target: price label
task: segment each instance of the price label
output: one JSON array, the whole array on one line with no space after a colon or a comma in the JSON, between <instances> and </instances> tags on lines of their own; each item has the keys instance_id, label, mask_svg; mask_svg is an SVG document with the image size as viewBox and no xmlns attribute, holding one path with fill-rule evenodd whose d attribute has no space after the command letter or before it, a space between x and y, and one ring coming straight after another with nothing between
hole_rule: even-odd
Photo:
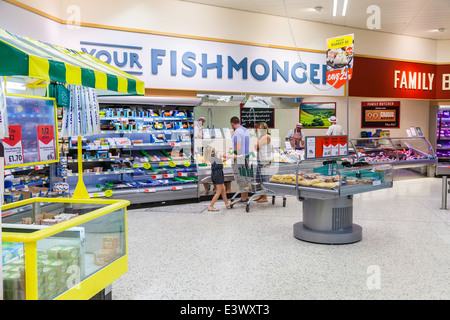
<instances>
[{"instance_id":1,"label":"price label","mask_svg":"<svg viewBox=\"0 0 450 320\"><path fill-rule=\"evenodd\" d=\"M2 140L4 148L5 165L15 165L24 163L23 149L22 142L22 125L9 125L9 137Z\"/></svg>"},{"instance_id":2,"label":"price label","mask_svg":"<svg viewBox=\"0 0 450 320\"><path fill-rule=\"evenodd\" d=\"M184 162L183 160L183 164L185 167L189 167L190 165L190 161L186 160Z\"/></svg>"},{"instance_id":3,"label":"price label","mask_svg":"<svg viewBox=\"0 0 450 320\"><path fill-rule=\"evenodd\" d=\"M151 164L149 163L144 163L143 165L144 169L150 169L151 168Z\"/></svg>"},{"instance_id":4,"label":"price label","mask_svg":"<svg viewBox=\"0 0 450 320\"><path fill-rule=\"evenodd\" d=\"M175 167L176 165L177 164L173 161L169 161L169 163L168 163L170 167Z\"/></svg>"},{"instance_id":5,"label":"price label","mask_svg":"<svg viewBox=\"0 0 450 320\"><path fill-rule=\"evenodd\" d=\"M145 189L144 192L147 193L152 193L156 192L156 189Z\"/></svg>"},{"instance_id":6,"label":"price label","mask_svg":"<svg viewBox=\"0 0 450 320\"><path fill-rule=\"evenodd\" d=\"M111 197L113 194L113 190L106 190L104 194L105 194L105 197Z\"/></svg>"},{"instance_id":7,"label":"price label","mask_svg":"<svg viewBox=\"0 0 450 320\"><path fill-rule=\"evenodd\" d=\"M373 182L373 186L376 186L381 185L381 180L374 180Z\"/></svg>"},{"instance_id":8,"label":"price label","mask_svg":"<svg viewBox=\"0 0 450 320\"><path fill-rule=\"evenodd\" d=\"M56 159L56 152L54 132L54 125L38 125L37 128L38 147L39 155L39 161L51 161Z\"/></svg>"},{"instance_id":9,"label":"price label","mask_svg":"<svg viewBox=\"0 0 450 320\"><path fill-rule=\"evenodd\" d=\"M175 191L179 191L183 190L183 187L181 186L176 186L172 187L172 190Z\"/></svg>"}]
</instances>

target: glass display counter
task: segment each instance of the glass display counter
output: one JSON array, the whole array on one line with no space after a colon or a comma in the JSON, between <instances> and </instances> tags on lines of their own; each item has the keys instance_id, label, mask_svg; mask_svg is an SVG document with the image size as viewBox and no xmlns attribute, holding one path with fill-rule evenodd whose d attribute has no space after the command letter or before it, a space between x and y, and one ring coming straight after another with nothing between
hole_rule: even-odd
<instances>
[{"instance_id":1,"label":"glass display counter","mask_svg":"<svg viewBox=\"0 0 450 320\"><path fill-rule=\"evenodd\" d=\"M353 223L353 195L393 187L393 168L391 164L384 164L362 165L358 163L352 164L346 161L341 161L337 159L315 159L313 160L302 160L294 164L279 166L276 174L264 177L263 187L278 193L296 196L303 204L303 221L294 225L294 236L301 240L318 243L336 244L351 243L361 240L362 236L362 227Z\"/></svg>"},{"instance_id":2,"label":"glass display counter","mask_svg":"<svg viewBox=\"0 0 450 320\"><path fill-rule=\"evenodd\" d=\"M80 300L89 299L108 286L127 271L126 221L126 208L130 202L122 200L55 198L34 198L2 206L2 240L3 294L5 300L48 300L59 299Z\"/></svg>"},{"instance_id":3,"label":"glass display counter","mask_svg":"<svg viewBox=\"0 0 450 320\"><path fill-rule=\"evenodd\" d=\"M434 165L437 161L436 155L429 141L424 137L403 137L399 138L389 137L373 137L369 138L364 138L350 139L351 143L349 149L349 155L353 156L355 162L365 162L369 164L383 163L392 165L396 168L407 168Z\"/></svg>"}]
</instances>

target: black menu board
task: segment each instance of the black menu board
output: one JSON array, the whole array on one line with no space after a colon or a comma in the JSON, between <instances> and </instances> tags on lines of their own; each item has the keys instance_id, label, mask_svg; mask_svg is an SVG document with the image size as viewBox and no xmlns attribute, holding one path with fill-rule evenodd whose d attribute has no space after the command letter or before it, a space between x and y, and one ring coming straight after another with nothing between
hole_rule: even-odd
<instances>
[{"instance_id":1,"label":"black menu board","mask_svg":"<svg viewBox=\"0 0 450 320\"><path fill-rule=\"evenodd\" d=\"M240 112L240 118L242 126L249 128L254 128L261 122L266 122L269 128L275 128L275 108L247 108L241 107Z\"/></svg>"}]
</instances>

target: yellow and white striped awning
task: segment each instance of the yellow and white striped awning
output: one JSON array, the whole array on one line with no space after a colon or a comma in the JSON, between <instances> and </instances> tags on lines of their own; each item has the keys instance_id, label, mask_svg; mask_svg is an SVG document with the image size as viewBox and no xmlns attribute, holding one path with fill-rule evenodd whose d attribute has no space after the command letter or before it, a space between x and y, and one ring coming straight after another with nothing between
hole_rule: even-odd
<instances>
[{"instance_id":1,"label":"yellow and white striped awning","mask_svg":"<svg viewBox=\"0 0 450 320\"><path fill-rule=\"evenodd\" d=\"M144 82L86 53L50 44L27 37L13 34L0 28L0 76L23 76L51 81L84 86L100 89L135 95L144 95L145 89Z\"/></svg>"}]
</instances>

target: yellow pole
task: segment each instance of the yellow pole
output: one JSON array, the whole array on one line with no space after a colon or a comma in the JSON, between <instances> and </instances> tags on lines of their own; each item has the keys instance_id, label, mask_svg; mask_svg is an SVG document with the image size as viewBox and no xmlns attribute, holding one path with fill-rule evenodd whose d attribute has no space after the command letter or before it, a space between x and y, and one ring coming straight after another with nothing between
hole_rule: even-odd
<instances>
[{"instance_id":1,"label":"yellow pole","mask_svg":"<svg viewBox=\"0 0 450 320\"><path fill-rule=\"evenodd\" d=\"M81 199L89 199L90 197L83 180L83 171L82 150L82 137L78 135L77 145L78 157L77 155L78 167L78 180L76 188L72 197L72 198Z\"/></svg>"},{"instance_id":2,"label":"yellow pole","mask_svg":"<svg viewBox=\"0 0 450 320\"><path fill-rule=\"evenodd\" d=\"M37 242L26 242L25 245L25 288L26 300L38 300L38 283L37 260Z\"/></svg>"}]
</instances>

